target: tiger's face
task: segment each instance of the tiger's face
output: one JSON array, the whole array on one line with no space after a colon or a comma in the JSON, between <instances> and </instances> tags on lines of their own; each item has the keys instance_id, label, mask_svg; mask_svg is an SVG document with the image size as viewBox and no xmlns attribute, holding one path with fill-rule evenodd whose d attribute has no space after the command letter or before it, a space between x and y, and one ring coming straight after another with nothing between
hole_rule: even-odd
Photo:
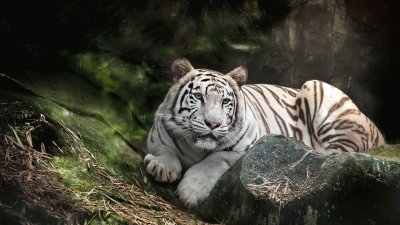
<instances>
[{"instance_id":1,"label":"tiger's face","mask_svg":"<svg viewBox=\"0 0 400 225\"><path fill-rule=\"evenodd\" d=\"M237 101L236 95L233 89L223 75L212 71L204 70L193 70L190 75L191 79L182 85L181 90L176 97L173 112L174 118L181 129L177 129L178 132L197 147L202 149L209 150L215 149L219 144L221 140L226 139L230 128L235 121Z\"/></svg>"},{"instance_id":2,"label":"tiger's face","mask_svg":"<svg viewBox=\"0 0 400 225\"><path fill-rule=\"evenodd\" d=\"M176 79L176 85L170 90L172 105L170 109L171 113L171 118L167 123L169 128L175 135L185 139L186 142L198 149L210 151L234 141L235 137L235 129L241 122L238 98L240 89L238 82L233 79L231 75L225 75L216 71L201 69L194 69L190 66L185 73Z\"/></svg>"}]
</instances>

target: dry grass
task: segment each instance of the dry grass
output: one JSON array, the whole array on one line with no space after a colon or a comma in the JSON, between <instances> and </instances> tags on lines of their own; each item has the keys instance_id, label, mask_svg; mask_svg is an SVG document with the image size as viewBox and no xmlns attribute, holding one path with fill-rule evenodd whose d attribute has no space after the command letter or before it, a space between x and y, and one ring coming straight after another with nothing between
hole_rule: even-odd
<instances>
[{"instance_id":1,"label":"dry grass","mask_svg":"<svg viewBox=\"0 0 400 225\"><path fill-rule=\"evenodd\" d=\"M68 187L59 182L60 172L50 162L51 156L46 151L46 147L42 142L39 149L34 149L32 141L35 127L27 123L23 128L9 126L9 131L2 137L4 141L0 142L0 175L5 181L18 187L29 201L48 210L49 214L64 219L72 225L82 220L82 216L86 216L85 224L110 214L116 215L124 222L130 224L207 224L198 220L191 215L178 209L155 194L147 192L136 185L132 185L119 178L114 176L105 168L99 165L92 153L86 148L80 136L61 121L61 129L77 147L74 149L77 160L90 168L90 172L102 177L109 185L105 186L94 184L92 189L87 192L78 191ZM49 123L42 115L37 123ZM65 151L53 143L62 156ZM1 204L0 207L9 207ZM92 218L86 217L91 214Z\"/></svg>"},{"instance_id":2,"label":"dry grass","mask_svg":"<svg viewBox=\"0 0 400 225\"><path fill-rule=\"evenodd\" d=\"M283 207L287 202L296 197L296 193L300 192L297 190L296 185L292 184L290 180L288 178L287 180L283 180L265 181L264 183L260 184L248 184L249 189L254 192L259 196L265 196L274 203L280 207Z\"/></svg>"},{"instance_id":3,"label":"dry grass","mask_svg":"<svg viewBox=\"0 0 400 225\"><path fill-rule=\"evenodd\" d=\"M0 164L1 170L0 175L3 180L16 186L21 190L26 198L37 205L47 209L51 215L60 218L64 218L68 221L74 221L78 216L80 212L85 210L82 205L68 197L71 191L57 181L57 174L49 168L46 162L50 157L46 152L45 147L42 143L39 151L33 148L32 143L31 130L32 126L26 126L22 131L9 126L11 133L3 136L5 144L1 146L0 157ZM26 145L21 140L20 135L24 130Z\"/></svg>"},{"instance_id":4,"label":"dry grass","mask_svg":"<svg viewBox=\"0 0 400 225\"><path fill-rule=\"evenodd\" d=\"M305 178L302 182L296 183L286 176L282 172L270 179L265 179L264 183L258 184L248 184L248 188L259 196L264 196L266 197L280 208L284 207L288 202L294 199L307 192L308 189L318 186L315 182L321 174L326 168L325 164L316 175L312 176L310 174L309 168L307 167L304 172ZM292 170L304 160L304 159L313 151L309 150L297 161L287 168L287 170Z\"/></svg>"}]
</instances>

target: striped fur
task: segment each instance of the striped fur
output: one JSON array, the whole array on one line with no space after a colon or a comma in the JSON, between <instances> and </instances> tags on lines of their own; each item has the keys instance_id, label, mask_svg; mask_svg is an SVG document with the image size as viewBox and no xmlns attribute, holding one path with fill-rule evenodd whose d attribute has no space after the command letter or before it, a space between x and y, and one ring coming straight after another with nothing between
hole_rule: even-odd
<instances>
[{"instance_id":1,"label":"striped fur","mask_svg":"<svg viewBox=\"0 0 400 225\"><path fill-rule=\"evenodd\" d=\"M384 144L383 136L377 128L356 106L349 97L338 89L321 81L314 80L306 82L300 89L296 89L266 84L244 84L247 79L247 69L240 67L225 75L215 71L204 69L194 69L188 61L183 58L174 62L172 66L172 71L175 83L171 88L156 114L154 124L150 132L147 143L148 153L144 160L147 172L155 177L156 181L167 182L173 182L180 178L182 168L187 170L184 177L178 185L177 193L182 201L189 207L194 207L207 196L218 179L244 152L262 136L269 133L280 134L299 139L316 151L325 154L359 151L366 151L372 147Z\"/></svg>"}]
</instances>

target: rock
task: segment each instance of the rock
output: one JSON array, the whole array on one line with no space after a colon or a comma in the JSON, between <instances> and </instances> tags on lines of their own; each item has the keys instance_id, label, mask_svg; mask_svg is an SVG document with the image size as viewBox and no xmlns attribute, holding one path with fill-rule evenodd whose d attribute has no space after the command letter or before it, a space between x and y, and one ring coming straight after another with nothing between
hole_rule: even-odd
<instances>
[{"instance_id":1,"label":"rock","mask_svg":"<svg viewBox=\"0 0 400 225\"><path fill-rule=\"evenodd\" d=\"M370 155L358 153L347 153L331 156L320 155L312 153L308 147L298 140L278 135L267 135L258 141L253 148L234 165L228 172L224 174L211 193L210 197L196 210L197 214L209 221L217 220L230 224L302 224L306 225L323 224L359 225L372 224L400 224L400 164L396 162L381 160Z\"/></svg>"}]
</instances>

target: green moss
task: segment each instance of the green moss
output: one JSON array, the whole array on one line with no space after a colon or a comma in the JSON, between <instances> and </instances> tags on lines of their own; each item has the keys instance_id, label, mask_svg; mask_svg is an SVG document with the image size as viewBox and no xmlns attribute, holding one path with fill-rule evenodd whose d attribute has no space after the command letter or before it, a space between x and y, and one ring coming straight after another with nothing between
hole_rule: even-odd
<instances>
[{"instance_id":1,"label":"green moss","mask_svg":"<svg viewBox=\"0 0 400 225\"><path fill-rule=\"evenodd\" d=\"M63 120L72 132L76 132L77 136L79 134L81 141L75 140L72 146L81 151L89 151L96 159L99 163L115 174L122 176L125 180L138 179L142 176L137 169L141 160L140 156L127 146L127 144L117 135L115 133L114 129L111 128L93 118L88 118L73 114L68 117ZM142 139L142 137L138 137L138 139ZM137 171L134 173L131 171Z\"/></svg>"},{"instance_id":2,"label":"green moss","mask_svg":"<svg viewBox=\"0 0 400 225\"><path fill-rule=\"evenodd\" d=\"M81 71L89 75L93 76L96 82L98 82L103 85L106 89L115 90L119 88L122 83L132 88L137 87L141 87L147 83L146 77L146 73L149 73L151 71L148 67L142 66L134 66L128 63L122 61L117 58L105 55L96 54L92 52L85 52L87 53L78 54L74 56L75 66Z\"/></svg>"},{"instance_id":3,"label":"green moss","mask_svg":"<svg viewBox=\"0 0 400 225\"><path fill-rule=\"evenodd\" d=\"M147 65L134 65L123 61L119 58L104 54L100 54L92 52L86 52L84 53L68 56L73 67L92 81L101 86L105 91L114 93L126 100L128 100L135 97L135 89L141 89L149 84L149 75L152 71Z\"/></svg>"},{"instance_id":4,"label":"green moss","mask_svg":"<svg viewBox=\"0 0 400 225\"><path fill-rule=\"evenodd\" d=\"M141 155L131 149L125 141L115 130L124 130L127 132L126 136L131 137L136 135L136 139L130 138L139 146L143 146L147 131L143 129L134 130L136 129L129 127L130 123L125 123L126 128L109 125L103 121L89 115L80 115L72 112L58 105L51 101L41 98L32 99L28 98L29 100L40 108L42 113L47 119L56 132L55 136L60 137L56 142L57 146L61 149L56 151L59 155L54 160L53 165L55 170L59 170L63 174L62 178L67 187L79 190L86 190L97 184L91 184L97 180L92 177L101 177L88 169L91 165L84 165L85 157L95 161L114 175L123 179L130 184L144 185L143 176L140 169L140 164L142 160ZM98 181L97 185L100 185Z\"/></svg>"},{"instance_id":5,"label":"green moss","mask_svg":"<svg viewBox=\"0 0 400 225\"><path fill-rule=\"evenodd\" d=\"M103 215L101 215L106 213L95 213L93 217L88 223L90 225L100 225L98 224L107 225L115 225L128 224L122 220L117 216L113 214Z\"/></svg>"},{"instance_id":6,"label":"green moss","mask_svg":"<svg viewBox=\"0 0 400 225\"><path fill-rule=\"evenodd\" d=\"M67 52L61 53L69 62L73 69L83 75L91 81L102 87L101 94L98 99L99 103L96 108L85 107L84 111L89 111L101 115L120 132L129 135L128 138L132 138L136 141L143 141L144 136L143 133L147 133L152 123L154 112L162 100L167 91L170 86L170 82L161 81L159 76L160 72L155 71L145 64L140 64L136 65L122 60L115 56L88 51L80 54L70 54ZM115 118L122 115L127 117L123 119L131 119L130 123L116 123ZM121 102L122 104L116 106L116 102Z\"/></svg>"},{"instance_id":7,"label":"green moss","mask_svg":"<svg viewBox=\"0 0 400 225\"><path fill-rule=\"evenodd\" d=\"M104 165L109 170L123 178L130 183L134 180L135 182L140 181L140 185L143 185L142 180L142 176L143 176L140 172L140 165L142 158L131 150L126 147L126 144L117 139L110 141L115 143L109 143L104 146L104 151L99 151L97 159L101 165Z\"/></svg>"},{"instance_id":8,"label":"green moss","mask_svg":"<svg viewBox=\"0 0 400 225\"><path fill-rule=\"evenodd\" d=\"M50 162L54 170L58 172L60 176L60 181L70 188L77 191L83 192L87 192L94 188L98 182L98 181L94 179L90 175L87 168L84 164L80 163L73 157L69 157L63 156L65 157L56 157L52 158Z\"/></svg>"},{"instance_id":9,"label":"green moss","mask_svg":"<svg viewBox=\"0 0 400 225\"><path fill-rule=\"evenodd\" d=\"M381 159L393 161L400 162L400 145L383 145L385 146L380 146L375 148L370 151L370 154L376 157Z\"/></svg>"}]
</instances>

